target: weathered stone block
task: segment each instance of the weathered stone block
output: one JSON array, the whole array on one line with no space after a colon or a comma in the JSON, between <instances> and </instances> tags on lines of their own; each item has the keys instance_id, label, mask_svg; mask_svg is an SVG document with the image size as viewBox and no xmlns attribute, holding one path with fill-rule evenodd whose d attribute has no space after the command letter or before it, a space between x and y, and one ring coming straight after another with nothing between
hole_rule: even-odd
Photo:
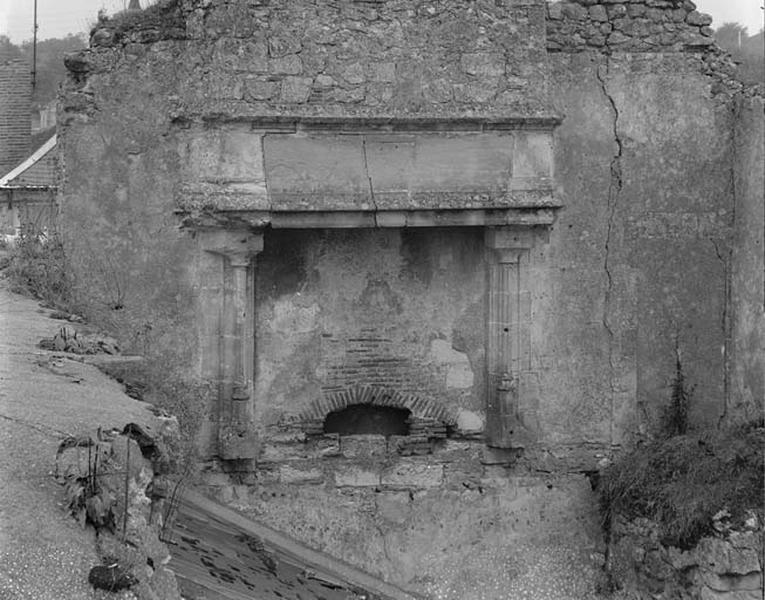
<instances>
[{"instance_id":1,"label":"weathered stone block","mask_svg":"<svg viewBox=\"0 0 765 600\"><path fill-rule=\"evenodd\" d=\"M370 469L355 465L345 465L335 470L335 484L339 487L361 487L376 486L380 484L380 474L378 470Z\"/></svg>"},{"instance_id":2,"label":"weathered stone block","mask_svg":"<svg viewBox=\"0 0 765 600\"><path fill-rule=\"evenodd\" d=\"M249 428L249 424L233 423L235 424L224 423L220 425L219 434L219 446L220 456L225 459L235 459L239 460L256 458L260 451L260 445L257 433Z\"/></svg>"},{"instance_id":3,"label":"weathered stone block","mask_svg":"<svg viewBox=\"0 0 765 600\"><path fill-rule=\"evenodd\" d=\"M297 75L301 73L303 69L303 66L300 57L296 55L291 55L269 60L269 71L274 74L279 75Z\"/></svg>"},{"instance_id":4,"label":"weathered stone block","mask_svg":"<svg viewBox=\"0 0 765 600\"><path fill-rule=\"evenodd\" d=\"M265 438L268 443L290 444L305 443L307 438L306 433L297 428L286 428L276 431L269 431Z\"/></svg>"},{"instance_id":5,"label":"weathered stone block","mask_svg":"<svg viewBox=\"0 0 765 600\"><path fill-rule=\"evenodd\" d=\"M467 74L484 77L497 77L505 74L505 60L504 55L500 54L486 53L466 53L461 58L461 67Z\"/></svg>"},{"instance_id":6,"label":"weathered stone block","mask_svg":"<svg viewBox=\"0 0 765 600\"><path fill-rule=\"evenodd\" d=\"M482 452L481 463L485 465L504 465L508 466L514 464L518 459L521 453L521 450L509 448L510 449L485 447Z\"/></svg>"},{"instance_id":7,"label":"weathered stone block","mask_svg":"<svg viewBox=\"0 0 765 600\"><path fill-rule=\"evenodd\" d=\"M383 471L381 479L382 485L393 487L420 488L428 488L437 487L441 485L443 481L443 465L424 462L402 461Z\"/></svg>"},{"instance_id":8,"label":"weathered stone block","mask_svg":"<svg viewBox=\"0 0 765 600\"><path fill-rule=\"evenodd\" d=\"M319 483L323 481L324 475L321 469L314 467L305 467L301 468L290 465L280 465L278 470L279 472L279 478L281 483L290 484Z\"/></svg>"},{"instance_id":9,"label":"weathered stone block","mask_svg":"<svg viewBox=\"0 0 765 600\"><path fill-rule=\"evenodd\" d=\"M608 20L607 10L601 5L594 5L589 8L589 15L592 20L599 22L604 22Z\"/></svg>"},{"instance_id":10,"label":"weathered stone block","mask_svg":"<svg viewBox=\"0 0 765 600\"><path fill-rule=\"evenodd\" d=\"M282 81L280 99L283 103L303 103L308 100L313 82L312 78L293 76L288 76Z\"/></svg>"},{"instance_id":11,"label":"weathered stone block","mask_svg":"<svg viewBox=\"0 0 765 600\"><path fill-rule=\"evenodd\" d=\"M349 458L366 458L381 457L385 455L387 450L387 442L385 436L381 435L373 435L345 435L340 437L340 448L342 456Z\"/></svg>"},{"instance_id":12,"label":"weathered stone block","mask_svg":"<svg viewBox=\"0 0 765 600\"><path fill-rule=\"evenodd\" d=\"M260 456L258 458L259 461L268 462L277 462L287 460L303 459L309 457L309 452L304 444L273 444L269 443L263 445Z\"/></svg>"},{"instance_id":13,"label":"weathered stone block","mask_svg":"<svg viewBox=\"0 0 765 600\"><path fill-rule=\"evenodd\" d=\"M312 438L307 444L308 451L313 455L317 457L339 456L341 451L340 446L340 439L338 434L326 434L322 436Z\"/></svg>"},{"instance_id":14,"label":"weathered stone block","mask_svg":"<svg viewBox=\"0 0 765 600\"><path fill-rule=\"evenodd\" d=\"M562 7L563 12L563 16L567 18L580 21L586 19L588 15L588 11L587 8L579 4L572 2L568 3L564 3Z\"/></svg>"},{"instance_id":15,"label":"weathered stone block","mask_svg":"<svg viewBox=\"0 0 765 600\"><path fill-rule=\"evenodd\" d=\"M693 11L688 13L685 20L688 24L696 26L706 26L711 25L712 21L712 17L710 15L698 12L699 11Z\"/></svg>"}]
</instances>

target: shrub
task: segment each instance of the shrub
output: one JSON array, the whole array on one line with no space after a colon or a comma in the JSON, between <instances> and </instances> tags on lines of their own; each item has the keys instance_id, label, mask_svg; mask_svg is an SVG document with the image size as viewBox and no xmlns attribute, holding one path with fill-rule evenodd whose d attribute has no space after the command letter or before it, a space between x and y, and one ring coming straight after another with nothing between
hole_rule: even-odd
<instances>
[{"instance_id":1,"label":"shrub","mask_svg":"<svg viewBox=\"0 0 765 600\"><path fill-rule=\"evenodd\" d=\"M64 310L72 309L73 300L73 280L64 250L63 242L56 233L48 234L39 229L29 228L22 231L10 252L5 271L11 280L13 290L22 293L28 293L54 307Z\"/></svg>"},{"instance_id":2,"label":"shrub","mask_svg":"<svg viewBox=\"0 0 765 600\"><path fill-rule=\"evenodd\" d=\"M680 435L640 447L606 470L600 480L598 490L600 507L607 531L614 516L618 514L629 519L640 517L648 518L658 523L664 543L684 548L694 546L699 539L712 531L712 518L719 510L726 509L731 513L734 524L742 521L747 510L762 510L765 429L758 423L714 433Z\"/></svg>"}]
</instances>

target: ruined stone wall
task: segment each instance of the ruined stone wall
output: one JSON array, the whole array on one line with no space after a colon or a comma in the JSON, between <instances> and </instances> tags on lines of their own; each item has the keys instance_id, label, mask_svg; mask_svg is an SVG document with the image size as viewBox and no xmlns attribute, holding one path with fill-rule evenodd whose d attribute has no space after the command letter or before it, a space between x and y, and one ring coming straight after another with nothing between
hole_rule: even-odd
<instances>
[{"instance_id":1,"label":"ruined stone wall","mask_svg":"<svg viewBox=\"0 0 765 600\"><path fill-rule=\"evenodd\" d=\"M568 2L549 2L547 9L547 49L553 52L579 52L589 50L620 52L673 52L687 50L695 51L702 50L714 45L710 16L698 12L693 2L685 0L626 0L618 2L591 0L576 0Z\"/></svg>"},{"instance_id":2,"label":"ruined stone wall","mask_svg":"<svg viewBox=\"0 0 765 600\"><path fill-rule=\"evenodd\" d=\"M306 2L204 2L197 0L179 0L97 24L92 37L93 52L83 56L78 67L84 71L99 69L95 64L117 60L146 60L146 52L164 51L176 59L165 75L177 83L171 111L177 118L246 115L283 117L296 115L317 117L421 115L496 115L545 113L546 82L543 1L454 3L426 2L415 5L408 1L316 3Z\"/></svg>"},{"instance_id":3,"label":"ruined stone wall","mask_svg":"<svg viewBox=\"0 0 765 600\"><path fill-rule=\"evenodd\" d=\"M700 40L709 38L689 3L627 2L550 5L546 41L543 2L410 3L406 2L195 2L185 0L97 25L90 49L67 60L71 75L60 106L60 143L65 171L63 213L68 249L95 316L114 327L122 342L164 371L215 387L218 365L204 362L205 346L218 346L223 310L203 312L231 283L221 256L202 251L175 213L188 181L210 176L211 185L266 195L261 137L271 127L295 127L295 122L336 126L344 118L378 119L535 118L557 111L563 120L555 135L556 194L564 206L548 238L526 256L531 322L523 382L527 417L540 442L522 453L489 450L481 440L484 389L485 268L481 229L308 231L267 230L255 280L255 416L261 444L259 459L251 464L216 463L217 404L213 393L200 407L200 454L210 460L203 481L217 496L310 544L416 591L463 599L477 589L494 598L497 590L566 599L592 589L603 557L595 504L585 473L595 471L614 451L662 430L679 364L690 396L691 425L714 425L726 412L726 347L731 317L747 327L748 309L729 315L731 227L744 238L757 233L734 222L738 189L759 184L740 173L734 182L734 110ZM320 423L333 395L351 387L356 379L437 400L449 417L436 433L418 422L417 440L324 434ZM746 253L733 256L743 282ZM201 193L195 208L204 213L208 198ZM737 356L754 356L755 345L748 345ZM753 306L748 294L739 306Z\"/></svg>"}]
</instances>

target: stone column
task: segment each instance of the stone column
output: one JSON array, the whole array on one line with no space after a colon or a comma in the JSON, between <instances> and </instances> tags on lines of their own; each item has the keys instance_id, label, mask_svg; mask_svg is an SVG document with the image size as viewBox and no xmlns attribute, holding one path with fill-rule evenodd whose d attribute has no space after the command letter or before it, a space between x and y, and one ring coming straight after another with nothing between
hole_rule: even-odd
<instances>
[{"instance_id":1,"label":"stone column","mask_svg":"<svg viewBox=\"0 0 765 600\"><path fill-rule=\"evenodd\" d=\"M487 250L488 300L486 351L487 387L486 424L486 439L489 446L501 448L522 448L534 440L533 432L524 424L522 410L522 372L530 366L530 323L531 319L530 294L528 287L528 271L529 249L534 246L535 232L532 227L509 226L486 229L485 234L485 243Z\"/></svg>"},{"instance_id":2,"label":"stone column","mask_svg":"<svg viewBox=\"0 0 765 600\"><path fill-rule=\"evenodd\" d=\"M222 293L219 302L221 313L218 354L220 380L219 389L219 412L220 418L218 434L219 452L221 458L230 460L255 458L258 450L258 441L253 422L253 388L255 353L254 318L254 262L257 255L263 248L263 233L246 230L221 230L199 231L201 244L204 250L223 256L224 266Z\"/></svg>"}]
</instances>

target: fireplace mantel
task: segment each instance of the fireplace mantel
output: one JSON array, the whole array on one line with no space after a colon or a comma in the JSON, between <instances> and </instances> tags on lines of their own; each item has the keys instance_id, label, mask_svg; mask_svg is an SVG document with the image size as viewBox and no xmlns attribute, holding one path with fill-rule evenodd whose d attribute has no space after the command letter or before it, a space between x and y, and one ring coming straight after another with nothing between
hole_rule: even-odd
<instances>
[{"instance_id":1,"label":"fireplace mantel","mask_svg":"<svg viewBox=\"0 0 765 600\"><path fill-rule=\"evenodd\" d=\"M538 225L550 225L560 204L553 192L553 132L557 119L515 120L505 122L473 120L443 122L419 121L347 121L340 123L301 123L239 122L200 126L189 125L178 132L181 161L194 167L176 188L176 209L186 225L198 227L233 226L287 228L331 228Z\"/></svg>"}]
</instances>

